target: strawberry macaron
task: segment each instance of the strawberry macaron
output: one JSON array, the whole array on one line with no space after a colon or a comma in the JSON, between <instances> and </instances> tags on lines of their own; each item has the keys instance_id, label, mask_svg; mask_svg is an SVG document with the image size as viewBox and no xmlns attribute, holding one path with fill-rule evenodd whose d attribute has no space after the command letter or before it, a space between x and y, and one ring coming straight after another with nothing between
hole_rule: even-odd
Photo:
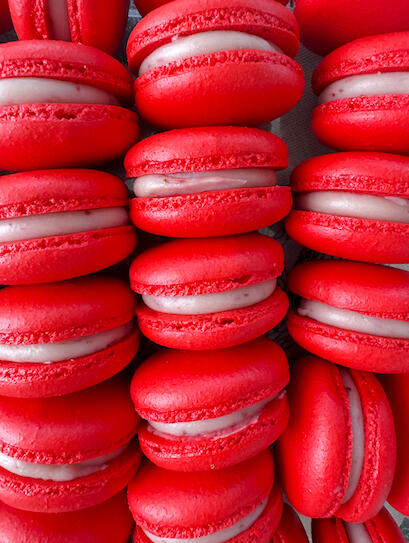
<instances>
[{"instance_id":1,"label":"strawberry macaron","mask_svg":"<svg viewBox=\"0 0 409 543\"><path fill-rule=\"evenodd\" d=\"M104 52L81 44L58 41L33 40L0 44L0 138L2 142L0 150L0 169L15 171L76 166L80 167L109 161L120 157L137 141L139 132L137 114L121 106L132 105L132 79L125 67Z\"/></svg>"},{"instance_id":2,"label":"strawberry macaron","mask_svg":"<svg viewBox=\"0 0 409 543\"><path fill-rule=\"evenodd\" d=\"M341 365L361 370L382 373L400 373L409 372L409 271L371 264L335 260L307 262L300 264L289 275L289 289L301 298L298 308L290 312L288 320L288 330L295 341L308 351Z\"/></svg>"},{"instance_id":3,"label":"strawberry macaron","mask_svg":"<svg viewBox=\"0 0 409 543\"><path fill-rule=\"evenodd\" d=\"M231 127L205 127L175 130L155 135L142 141L130 150L125 157L126 176L134 179L134 191L137 197L131 200L131 216L134 223L141 229L158 235L176 237L203 237L227 235L248 232L271 225L284 217L291 209L292 201L290 187L277 186L276 170L286 168L288 164L288 151L284 141L269 132L251 128Z\"/></svg>"},{"instance_id":4,"label":"strawberry macaron","mask_svg":"<svg viewBox=\"0 0 409 543\"><path fill-rule=\"evenodd\" d=\"M143 16L157 8L161 6L170 2L172 0L134 0L135 5L141 15ZM288 3L287 0L276 0L285 5Z\"/></svg>"},{"instance_id":5,"label":"strawberry macaron","mask_svg":"<svg viewBox=\"0 0 409 543\"><path fill-rule=\"evenodd\" d=\"M312 519L312 527L313 543L405 543L406 541L401 531L387 510L384 507L376 516L364 523L347 523L338 518L324 519Z\"/></svg>"},{"instance_id":6,"label":"strawberry macaron","mask_svg":"<svg viewBox=\"0 0 409 543\"><path fill-rule=\"evenodd\" d=\"M126 491L123 491L112 498L98 505L83 510L64 513L34 513L13 508L0 502L0 536L2 543L127 543L132 532L134 523L128 508Z\"/></svg>"},{"instance_id":7,"label":"strawberry macaron","mask_svg":"<svg viewBox=\"0 0 409 543\"><path fill-rule=\"evenodd\" d=\"M409 158L396 155L362 152L352 152L327 155L312 158L302 163L292 173L292 184L295 208L287 219L286 228L289 235L300 244L320 252L335 256L368 262L409 263Z\"/></svg>"},{"instance_id":8,"label":"strawberry macaron","mask_svg":"<svg viewBox=\"0 0 409 543\"><path fill-rule=\"evenodd\" d=\"M118 279L99 276L45 285L6 287L0 291L0 395L20 397L42 397L62 395L97 384L119 372L133 359L138 349L139 339L133 320L135 302L133 294L127 284Z\"/></svg>"},{"instance_id":9,"label":"strawberry macaron","mask_svg":"<svg viewBox=\"0 0 409 543\"><path fill-rule=\"evenodd\" d=\"M84 3L80 0L54 0L39 2L35 0L9 0L10 10L16 32L20 40L42 39L47 40L58 40L78 42L95 47L113 55L117 52L121 44L127 20L129 5L129 0L104 0L103 5L98 0L88 0Z\"/></svg>"},{"instance_id":10,"label":"strawberry macaron","mask_svg":"<svg viewBox=\"0 0 409 543\"><path fill-rule=\"evenodd\" d=\"M313 110L312 128L317 138L330 147L343 150L381 151L402 154L409 154L409 31L405 31L362 38L341 47L330 54L320 63L314 73L312 82L314 91L319 95L319 106Z\"/></svg>"},{"instance_id":11,"label":"strawberry macaron","mask_svg":"<svg viewBox=\"0 0 409 543\"><path fill-rule=\"evenodd\" d=\"M301 98L304 86L304 76L301 68L293 59L299 49L299 35L297 22L291 11L278 2L266 0L177 0L162 6L150 13L136 25L128 41L127 52L130 69L138 77L135 83L135 98L138 111L152 124L163 127L180 128L193 126L232 125L256 125L277 118L291 109Z\"/></svg>"},{"instance_id":12,"label":"strawberry macaron","mask_svg":"<svg viewBox=\"0 0 409 543\"><path fill-rule=\"evenodd\" d=\"M310 517L323 518L334 515L349 522L365 522L378 513L386 500L392 484L396 460L396 440L392 411L382 387L373 374L343 368L313 356L308 356L297 361L293 366L288 392L291 415L289 425L277 443L276 455L282 486L289 501L298 512Z\"/></svg>"},{"instance_id":13,"label":"strawberry macaron","mask_svg":"<svg viewBox=\"0 0 409 543\"><path fill-rule=\"evenodd\" d=\"M289 379L288 363L284 351L270 339L262 337L249 343L228 349L213 351L210 357L207 351L196 352L171 350L163 350L153 355L139 366L132 381L131 394L137 413L146 420L139 431L139 439L143 452L153 462L162 468L184 471L202 471L227 467L238 463L256 455L271 445L282 433L288 422L289 412L285 389Z\"/></svg>"},{"instance_id":14,"label":"strawberry macaron","mask_svg":"<svg viewBox=\"0 0 409 543\"><path fill-rule=\"evenodd\" d=\"M283 514L279 526L272 539L271 543L309 543L308 537L298 516L295 512L286 502L284 505Z\"/></svg>"},{"instance_id":15,"label":"strawberry macaron","mask_svg":"<svg viewBox=\"0 0 409 543\"><path fill-rule=\"evenodd\" d=\"M228 237L174 240L143 252L135 260L131 266L130 277L132 289L142 295L143 302L136 309L140 328L143 334L158 344L177 349L198 350L212 350L239 345L262 335L275 326L284 318L288 308L288 299L285 293L275 284L284 267L284 253L281 245L272 238L256 233Z\"/></svg>"},{"instance_id":16,"label":"strawberry macaron","mask_svg":"<svg viewBox=\"0 0 409 543\"><path fill-rule=\"evenodd\" d=\"M56 398L38 399L28 399L0 397L0 412L2 423L0 427L0 500L10 506L34 512L51 513L67 512L87 508L105 501L122 490L137 471L141 455L133 439L136 433L139 419L133 408L129 393L129 383L121 377L117 377L89 389Z\"/></svg>"},{"instance_id":17,"label":"strawberry macaron","mask_svg":"<svg viewBox=\"0 0 409 543\"><path fill-rule=\"evenodd\" d=\"M128 496L130 508L137 525L134 535L134 543L165 543L202 540L208 543L237 543L253 541L260 543L270 543L273 535L279 524L283 508L282 496L278 486L274 484L274 466L271 453L267 450L256 457L233 467L215 471L194 473L181 473L165 470L146 462L129 485Z\"/></svg>"},{"instance_id":18,"label":"strawberry macaron","mask_svg":"<svg viewBox=\"0 0 409 543\"><path fill-rule=\"evenodd\" d=\"M125 184L116 176L93 170L68 169L27 172L3 176L0 185L0 284L30 284L63 280L91 273L108 267L124 259L134 250L137 240L135 229L130 223L128 208L128 193Z\"/></svg>"}]
</instances>

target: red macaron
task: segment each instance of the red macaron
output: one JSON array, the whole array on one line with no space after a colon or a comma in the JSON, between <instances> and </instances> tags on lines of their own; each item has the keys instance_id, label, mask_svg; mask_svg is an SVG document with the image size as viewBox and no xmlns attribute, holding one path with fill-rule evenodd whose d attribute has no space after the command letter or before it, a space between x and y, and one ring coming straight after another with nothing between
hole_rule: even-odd
<instances>
[{"instance_id":1,"label":"red macaron","mask_svg":"<svg viewBox=\"0 0 409 543\"><path fill-rule=\"evenodd\" d=\"M312 525L313 543L351 543L405 543L406 540L399 528L387 510L384 507L376 516L364 523L358 524L347 523L338 518L324 519L312 519Z\"/></svg>"},{"instance_id":2,"label":"red macaron","mask_svg":"<svg viewBox=\"0 0 409 543\"><path fill-rule=\"evenodd\" d=\"M342 150L381 151L409 155L409 31L405 31L362 38L341 47L330 54L320 63L314 73L312 82L315 93L319 95L320 105L314 109L312 119L312 129L319 140L331 147Z\"/></svg>"},{"instance_id":3,"label":"red macaron","mask_svg":"<svg viewBox=\"0 0 409 543\"><path fill-rule=\"evenodd\" d=\"M312 353L344 366L366 371L382 373L400 373L409 372L409 271L371 264L342 261L316 261L299 264L289 275L289 289L301 298L298 309L291 311L288 320L288 331L298 344Z\"/></svg>"},{"instance_id":4,"label":"red macaron","mask_svg":"<svg viewBox=\"0 0 409 543\"><path fill-rule=\"evenodd\" d=\"M140 328L143 334L156 343L172 348L192 350L212 350L239 345L262 335L278 324L284 317L288 308L288 297L276 284L276 279L284 269L284 253L281 245L272 238L255 233L229 237L175 240L147 250L137 257L131 266L130 277L132 289L143 296L143 302L136 309Z\"/></svg>"},{"instance_id":5,"label":"red macaron","mask_svg":"<svg viewBox=\"0 0 409 543\"><path fill-rule=\"evenodd\" d=\"M137 114L121 106L132 104L132 79L125 67L104 52L81 44L58 41L33 40L0 44L0 137L2 141L0 152L0 169L13 171L90 165L109 161L121 157L138 139L139 132Z\"/></svg>"},{"instance_id":6,"label":"red macaron","mask_svg":"<svg viewBox=\"0 0 409 543\"><path fill-rule=\"evenodd\" d=\"M296 167L292 175L292 189L294 194L295 208L286 220L286 230L295 241L312 249L334 256L355 260L382 263L409 263L409 157L378 153L352 152L326 155L312 158Z\"/></svg>"},{"instance_id":7,"label":"red macaron","mask_svg":"<svg viewBox=\"0 0 409 543\"><path fill-rule=\"evenodd\" d=\"M128 542L133 529L133 520L128 508L126 492L123 491L112 498L98 505L78 511L54 514L50 513L34 513L13 508L0 502L0 536L2 543L116 543L124 543Z\"/></svg>"},{"instance_id":8,"label":"red macaron","mask_svg":"<svg viewBox=\"0 0 409 543\"><path fill-rule=\"evenodd\" d=\"M366 36L408 30L409 6L407 0L395 0L391 3L387 0L333 0L296 0L294 12L300 26L301 40L305 46L320 55L326 55L335 49L358 38Z\"/></svg>"},{"instance_id":9,"label":"red macaron","mask_svg":"<svg viewBox=\"0 0 409 543\"><path fill-rule=\"evenodd\" d=\"M282 517L278 528L272 539L272 543L309 543L308 537L298 516L295 512L289 505L285 503Z\"/></svg>"},{"instance_id":10,"label":"red macaron","mask_svg":"<svg viewBox=\"0 0 409 543\"><path fill-rule=\"evenodd\" d=\"M3 176L0 185L0 284L28 284L58 281L88 274L108 267L124 259L134 250L137 240L136 231L130 223L128 211L128 193L126 185L117 177L99 171L79 170L50 170L27 172Z\"/></svg>"},{"instance_id":11,"label":"red macaron","mask_svg":"<svg viewBox=\"0 0 409 543\"><path fill-rule=\"evenodd\" d=\"M335 516L354 523L367 521L379 512L388 496L394 476L396 457L396 440L392 411L381 385L372 374L339 367L316 357L308 356L297 361L293 366L288 392L291 415L289 425L277 443L276 456L283 490L292 506L300 513L315 518Z\"/></svg>"},{"instance_id":12,"label":"red macaron","mask_svg":"<svg viewBox=\"0 0 409 543\"><path fill-rule=\"evenodd\" d=\"M129 5L129 0L104 0L103 5L97 0L88 0L84 2L77 0L65 0L61 2L38 2L34 0L9 0L10 10L16 32L20 40L42 39L47 40L58 40L78 42L95 47L113 55L117 52L121 44L127 20Z\"/></svg>"},{"instance_id":13,"label":"red macaron","mask_svg":"<svg viewBox=\"0 0 409 543\"><path fill-rule=\"evenodd\" d=\"M157 8L161 6L170 2L172 0L134 0L135 5L141 15L143 16ZM285 5L288 3L287 0L276 0Z\"/></svg>"},{"instance_id":14,"label":"red macaron","mask_svg":"<svg viewBox=\"0 0 409 543\"><path fill-rule=\"evenodd\" d=\"M129 485L128 496L130 508L137 525L134 536L134 543L145 543L174 539L192 539L205 537L208 543L224 541L231 543L243 543L253 541L260 543L270 543L273 535L279 524L283 506L281 493L277 485L274 486L274 463L270 452L266 450L256 457L233 467L215 471L194 473L181 473L164 470L146 462Z\"/></svg>"},{"instance_id":15,"label":"red macaron","mask_svg":"<svg viewBox=\"0 0 409 543\"><path fill-rule=\"evenodd\" d=\"M139 438L142 450L149 459L158 466L179 471L203 471L223 468L237 464L256 455L271 445L283 432L288 422L289 412L285 389L289 379L288 363L284 351L270 339L262 337L249 343L233 348L213 351L210 358L208 352L164 350L153 355L138 367L131 384L131 394L137 413L146 420L139 430Z\"/></svg>"},{"instance_id":16,"label":"red macaron","mask_svg":"<svg viewBox=\"0 0 409 543\"><path fill-rule=\"evenodd\" d=\"M257 125L276 118L290 110L301 98L304 86L304 76L301 68L293 59L299 49L299 34L297 22L291 11L278 2L267 0L175 0L160 7L146 16L134 29L129 39L127 49L128 60L131 71L139 76L135 83L135 98L137 107L141 115L154 125L171 128L220 125Z\"/></svg>"},{"instance_id":17,"label":"red macaron","mask_svg":"<svg viewBox=\"0 0 409 543\"><path fill-rule=\"evenodd\" d=\"M97 505L121 491L137 471L141 456L137 445L133 440L137 430L139 418L135 412L129 394L129 383L121 377L117 377L89 389L56 398L38 399L27 399L0 397L0 412L2 423L0 429L0 500L10 506L32 512L53 513L73 511Z\"/></svg>"},{"instance_id":18,"label":"red macaron","mask_svg":"<svg viewBox=\"0 0 409 543\"><path fill-rule=\"evenodd\" d=\"M65 394L97 384L119 372L133 359L138 349L139 339L133 320L135 301L133 294L125 282L109 277L89 277L54 284L8 287L0 290L0 394L25 398L55 396Z\"/></svg>"},{"instance_id":19,"label":"red macaron","mask_svg":"<svg viewBox=\"0 0 409 543\"><path fill-rule=\"evenodd\" d=\"M277 186L276 170L288 167L288 150L284 142L275 135L258 129L235 127L206 127L175 130L155 135L142 141L131 149L124 158L127 178L134 178L134 191L137 197L131 200L131 219L138 228L161 236L180 237L207 237L236 234L253 231L270 225L282 219L291 209L292 201L290 187Z\"/></svg>"}]
</instances>

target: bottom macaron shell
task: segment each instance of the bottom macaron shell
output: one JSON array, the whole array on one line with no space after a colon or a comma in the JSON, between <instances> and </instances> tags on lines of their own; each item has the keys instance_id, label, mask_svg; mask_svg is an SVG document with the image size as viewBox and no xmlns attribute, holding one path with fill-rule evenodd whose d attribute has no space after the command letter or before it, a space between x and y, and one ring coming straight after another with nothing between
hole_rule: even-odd
<instances>
[{"instance_id":1,"label":"bottom macaron shell","mask_svg":"<svg viewBox=\"0 0 409 543\"><path fill-rule=\"evenodd\" d=\"M81 104L48 104L30 104L0 107L0 139L2 143L0 150L0 169L17 171L65 167L78 167L108 162L120 157L139 139L138 117L135 113L124 108L116 106Z\"/></svg>"},{"instance_id":2,"label":"bottom macaron shell","mask_svg":"<svg viewBox=\"0 0 409 543\"><path fill-rule=\"evenodd\" d=\"M140 330L146 337L159 344L171 348L193 350L210 350L229 347L245 343L262 335L278 324L286 315L288 308L288 297L278 286L271 296L265 300L251 306L234 310L202 315L181 315L160 313L151 309L144 305L140 305L136 310Z\"/></svg>"},{"instance_id":3,"label":"bottom macaron shell","mask_svg":"<svg viewBox=\"0 0 409 543\"><path fill-rule=\"evenodd\" d=\"M409 340L383 337L350 331L327 325L299 315L292 311L289 313L287 325L289 333L297 343L310 352L340 365L365 371L384 373L404 373L409 372Z\"/></svg>"},{"instance_id":4,"label":"bottom macaron shell","mask_svg":"<svg viewBox=\"0 0 409 543\"><path fill-rule=\"evenodd\" d=\"M118 373L133 360L139 346L139 333L134 331L122 340L115 344L103 350L91 355L49 364L33 363L17 363L0 360L0 395L23 398L42 398L62 395L90 387L106 380Z\"/></svg>"},{"instance_id":5,"label":"bottom macaron shell","mask_svg":"<svg viewBox=\"0 0 409 543\"><path fill-rule=\"evenodd\" d=\"M106 268L126 258L135 249L137 242L137 236L134 227L130 225L60 236L56 236L30 240L0 243L0 284L33 284L59 281L89 274Z\"/></svg>"},{"instance_id":6,"label":"bottom macaron shell","mask_svg":"<svg viewBox=\"0 0 409 543\"><path fill-rule=\"evenodd\" d=\"M225 543L270 543L273 535L276 531L282 515L283 507L283 501L280 489L276 483L272 490L266 507L263 513L250 528L234 538L230 539ZM140 527L136 526L134 534L134 543L151 543L151 540L148 538Z\"/></svg>"},{"instance_id":7,"label":"bottom macaron shell","mask_svg":"<svg viewBox=\"0 0 409 543\"><path fill-rule=\"evenodd\" d=\"M161 198L136 198L131 200L131 219L136 226L141 229L157 235L189 238L190 237L208 237L243 233L257 230L275 223L285 217L290 211L292 204L291 191L289 187L281 187L272 187L205 192L201 193Z\"/></svg>"},{"instance_id":8,"label":"bottom macaron shell","mask_svg":"<svg viewBox=\"0 0 409 543\"><path fill-rule=\"evenodd\" d=\"M384 96L359 97L338 100L317 106L313 111L312 122L312 129L317 138L328 146L342 150L382 151L400 154L409 154L409 95L388 95Z\"/></svg>"},{"instance_id":9,"label":"bottom macaron shell","mask_svg":"<svg viewBox=\"0 0 409 543\"><path fill-rule=\"evenodd\" d=\"M65 482L58 482L19 476L0 467L0 500L13 507L29 511L47 513L59 513L80 510L103 502L124 489L137 471L141 460L141 456L138 446L133 443L117 458L109 462L108 467L90 475Z\"/></svg>"},{"instance_id":10,"label":"bottom macaron shell","mask_svg":"<svg viewBox=\"0 0 409 543\"><path fill-rule=\"evenodd\" d=\"M289 417L289 409L286 394L282 398L272 401L263 411L256 422L241 430L223 437L213 437L197 436L192 438L180 437L168 437L151 432L145 422L139 429L140 444L143 452L153 463L165 469L180 471L203 471L223 468L235 465L256 455L266 449L281 435L288 423Z\"/></svg>"},{"instance_id":11,"label":"bottom macaron shell","mask_svg":"<svg viewBox=\"0 0 409 543\"><path fill-rule=\"evenodd\" d=\"M293 210L286 221L286 229L291 238L303 245L314 250L337 257L368 262L385 263L409 263L409 224L405 224L357 218L341 217L307 211Z\"/></svg>"}]
</instances>

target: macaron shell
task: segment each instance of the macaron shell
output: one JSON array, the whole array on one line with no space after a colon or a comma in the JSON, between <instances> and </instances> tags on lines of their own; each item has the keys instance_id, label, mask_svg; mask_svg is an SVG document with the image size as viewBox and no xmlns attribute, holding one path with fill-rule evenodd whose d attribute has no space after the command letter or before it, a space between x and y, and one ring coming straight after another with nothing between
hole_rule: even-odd
<instances>
[{"instance_id":1,"label":"macaron shell","mask_svg":"<svg viewBox=\"0 0 409 543\"><path fill-rule=\"evenodd\" d=\"M144 16L151 11L167 3L171 0L135 0L135 5L141 15ZM288 1L284 0L277 0L284 5L286 5Z\"/></svg>"},{"instance_id":2,"label":"macaron shell","mask_svg":"<svg viewBox=\"0 0 409 543\"><path fill-rule=\"evenodd\" d=\"M133 527L133 521L127 505L126 492L124 491L99 505L76 512L53 514L33 513L15 509L4 504L0 504L0 535L2 543L63 543L127 543ZM111 520L115 518L115 524Z\"/></svg>"},{"instance_id":3,"label":"macaron shell","mask_svg":"<svg viewBox=\"0 0 409 543\"><path fill-rule=\"evenodd\" d=\"M278 324L285 316L288 310L288 297L278 286L272 295L264 301L245 308L204 315L175 315L156 312L143 305L138 306L136 311L141 332L147 337L160 345L176 349L199 350L210 350L227 348L252 340L262 335Z\"/></svg>"},{"instance_id":4,"label":"macaron shell","mask_svg":"<svg viewBox=\"0 0 409 543\"><path fill-rule=\"evenodd\" d=\"M320 519L312 519L311 527L312 529L312 537L313 543L326 543L330 541L334 543L350 543L343 521L339 518L331 517L332 518ZM381 539L380 543L384 543ZM379 540L375 539L376 543Z\"/></svg>"},{"instance_id":5,"label":"macaron shell","mask_svg":"<svg viewBox=\"0 0 409 543\"><path fill-rule=\"evenodd\" d=\"M384 507L377 516L365 523L366 529L374 541L378 538L383 538L380 540L390 543L405 543L406 540L401 531L388 511Z\"/></svg>"},{"instance_id":6,"label":"macaron shell","mask_svg":"<svg viewBox=\"0 0 409 543\"><path fill-rule=\"evenodd\" d=\"M284 504L283 515L281 519L280 524L272 539L272 543L308 543L308 538L301 522L298 516L292 508L288 504Z\"/></svg>"}]
</instances>

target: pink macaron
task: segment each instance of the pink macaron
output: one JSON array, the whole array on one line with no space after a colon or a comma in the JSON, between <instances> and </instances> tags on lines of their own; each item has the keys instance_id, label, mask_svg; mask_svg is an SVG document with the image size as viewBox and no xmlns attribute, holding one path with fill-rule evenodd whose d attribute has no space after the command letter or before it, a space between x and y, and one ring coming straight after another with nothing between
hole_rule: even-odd
<instances>
[{"instance_id":1,"label":"pink macaron","mask_svg":"<svg viewBox=\"0 0 409 543\"><path fill-rule=\"evenodd\" d=\"M123 491L112 498L98 505L78 511L63 513L34 513L13 508L0 502L0 536L2 543L127 543L132 532L134 523L128 508L126 492Z\"/></svg>"},{"instance_id":2,"label":"pink macaron","mask_svg":"<svg viewBox=\"0 0 409 543\"><path fill-rule=\"evenodd\" d=\"M129 394L129 383L121 377L117 377L89 389L56 398L38 399L28 399L0 397L0 412L2 423L0 427L0 499L7 505L28 511L46 513L60 513L82 509L101 503L119 492L126 486L137 470L140 462L140 452L134 440L139 420L134 410Z\"/></svg>"},{"instance_id":3,"label":"pink macaron","mask_svg":"<svg viewBox=\"0 0 409 543\"><path fill-rule=\"evenodd\" d=\"M379 512L388 496L393 481L396 459L396 445L395 430L391 408L381 385L372 374L343 368L313 356L308 356L297 361L293 366L288 392L291 415L289 425L277 443L276 456L283 490L289 501L299 513L315 518L325 518L333 515L349 522L366 522Z\"/></svg>"},{"instance_id":4,"label":"pink macaron","mask_svg":"<svg viewBox=\"0 0 409 543\"><path fill-rule=\"evenodd\" d=\"M293 59L299 49L299 34L297 22L291 11L278 2L266 0L177 0L162 6L150 13L136 25L128 41L127 52L130 69L138 77L135 83L135 98L137 107L142 116L154 125L171 128L220 125L257 125L281 116L292 108L302 96L304 85L303 70Z\"/></svg>"},{"instance_id":5,"label":"pink macaron","mask_svg":"<svg viewBox=\"0 0 409 543\"><path fill-rule=\"evenodd\" d=\"M129 5L129 0L104 0L103 5L97 0L88 0L84 3L80 0L56 0L41 2L34 0L9 0L10 10L16 32L20 40L42 39L47 40L58 40L78 42L95 47L113 55L117 52L121 44L127 20Z\"/></svg>"},{"instance_id":6,"label":"pink macaron","mask_svg":"<svg viewBox=\"0 0 409 543\"><path fill-rule=\"evenodd\" d=\"M139 430L139 439L143 452L152 462L161 467L181 471L202 471L222 468L237 464L254 456L268 447L282 434L288 422L289 412L285 389L289 379L288 363L284 351L270 339L262 337L249 343L228 349L213 351L210 357L207 351L193 352L189 351L163 350L153 355L139 366L132 380L131 394L137 413L146 420Z\"/></svg>"},{"instance_id":7,"label":"pink macaron","mask_svg":"<svg viewBox=\"0 0 409 543\"><path fill-rule=\"evenodd\" d=\"M229 468L209 472L189 473L181 473L164 470L146 462L129 485L128 496L130 508L137 525L134 536L134 543L151 543L174 541L193 541L197 538L205 538L206 543L243 543L253 541L259 543L270 543L273 535L279 524L283 508L282 496L278 486L274 484L274 466L271 453L266 450L255 458Z\"/></svg>"},{"instance_id":8,"label":"pink macaron","mask_svg":"<svg viewBox=\"0 0 409 543\"><path fill-rule=\"evenodd\" d=\"M320 141L331 147L342 150L381 151L409 155L409 31L405 31L362 38L345 45L328 55L319 65L313 75L313 89L319 97L319 105L313 110L312 125L313 131Z\"/></svg>"},{"instance_id":9,"label":"pink macaron","mask_svg":"<svg viewBox=\"0 0 409 543\"><path fill-rule=\"evenodd\" d=\"M127 177L134 178L134 191L137 197L131 200L131 218L137 227L160 236L183 237L204 237L237 234L260 229L281 220L291 209L292 201L290 187L277 186L276 171L288 166L288 150L283 141L275 135L258 129L235 127L206 127L175 130L155 135L142 141L131 149L124 158Z\"/></svg>"},{"instance_id":10,"label":"pink macaron","mask_svg":"<svg viewBox=\"0 0 409 543\"><path fill-rule=\"evenodd\" d=\"M30 284L63 280L91 273L110 266L124 259L134 250L137 240L136 232L130 223L128 208L128 194L126 186L119 178L99 171L79 170L50 170L27 172L3 176L0 185L0 284Z\"/></svg>"},{"instance_id":11,"label":"pink macaron","mask_svg":"<svg viewBox=\"0 0 409 543\"><path fill-rule=\"evenodd\" d=\"M294 208L286 222L286 230L295 241L312 249L334 256L369 262L388 263L409 263L409 157L379 153L352 152L319 156L308 160L296 167L292 175L292 188L294 195Z\"/></svg>"},{"instance_id":12,"label":"pink macaron","mask_svg":"<svg viewBox=\"0 0 409 543\"><path fill-rule=\"evenodd\" d=\"M125 67L104 52L81 44L58 41L32 40L0 44L0 138L2 142L0 150L0 169L15 171L52 168L86 166L109 161L121 157L138 139L139 132L137 115L124 107L132 104L132 79Z\"/></svg>"},{"instance_id":13,"label":"pink macaron","mask_svg":"<svg viewBox=\"0 0 409 543\"><path fill-rule=\"evenodd\" d=\"M347 523L338 518L324 519L312 519L312 525L313 543L405 543L406 541L402 533L390 514L384 507L376 516L364 523Z\"/></svg>"},{"instance_id":14,"label":"pink macaron","mask_svg":"<svg viewBox=\"0 0 409 543\"><path fill-rule=\"evenodd\" d=\"M139 337L133 320L135 303L134 295L125 282L112 278L99 276L45 285L6 287L0 291L0 394L24 398L56 396L76 391L99 383L119 372L133 359L138 349Z\"/></svg>"},{"instance_id":15,"label":"pink macaron","mask_svg":"<svg viewBox=\"0 0 409 543\"><path fill-rule=\"evenodd\" d=\"M289 289L301 298L298 308L291 311L288 320L288 330L297 343L312 353L344 366L366 371L382 373L400 373L409 372L409 271L378 265L335 260L307 262L300 264L289 275Z\"/></svg>"},{"instance_id":16,"label":"pink macaron","mask_svg":"<svg viewBox=\"0 0 409 543\"><path fill-rule=\"evenodd\" d=\"M308 537L300 520L296 513L289 505L285 503L282 517L278 528L272 539L271 543L309 543Z\"/></svg>"},{"instance_id":17,"label":"pink macaron","mask_svg":"<svg viewBox=\"0 0 409 543\"><path fill-rule=\"evenodd\" d=\"M212 350L239 345L262 335L278 324L284 317L288 308L287 295L275 284L284 267L284 253L281 245L272 238L256 233L230 237L174 240L146 251L137 257L131 266L130 273L131 289L142 295L143 301L136 309L139 325L143 334L160 345L177 349L198 350Z\"/></svg>"}]
</instances>

